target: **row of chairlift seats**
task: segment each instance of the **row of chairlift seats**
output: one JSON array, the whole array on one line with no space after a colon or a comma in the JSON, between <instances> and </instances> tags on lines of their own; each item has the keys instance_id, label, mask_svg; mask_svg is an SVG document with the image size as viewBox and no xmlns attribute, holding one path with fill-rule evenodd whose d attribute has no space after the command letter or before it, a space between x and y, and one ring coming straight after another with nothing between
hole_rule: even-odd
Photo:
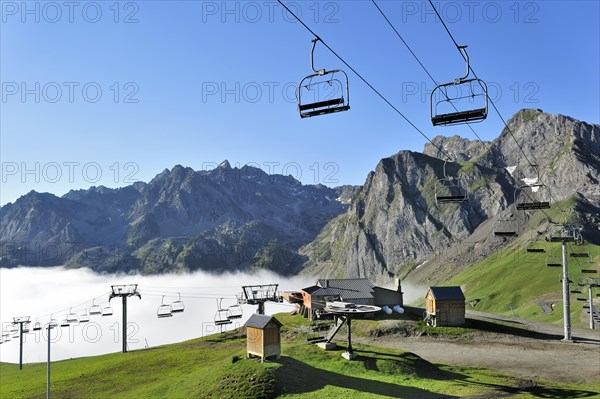
<instances>
[{"instance_id":1,"label":"row of chairlift seats","mask_svg":"<svg viewBox=\"0 0 600 399\"><path fill-rule=\"evenodd\" d=\"M450 82L438 85L431 93L430 104L430 115L433 126L444 126L480 122L487 118L488 110L488 90L485 82L477 78L468 78L471 71L466 46L459 47L466 62L466 74ZM298 110L301 118L306 118L350 110L349 93L349 80L347 75L343 70L337 69L330 70L322 69L316 69L314 65L314 54L316 43L322 40L318 37L312 40L311 59L311 67L314 72L303 78L299 83L296 94L298 102ZM469 105L465 108L465 103ZM474 102L477 106L473 107Z\"/></svg>"},{"instance_id":2,"label":"row of chairlift seats","mask_svg":"<svg viewBox=\"0 0 600 399\"><path fill-rule=\"evenodd\" d=\"M232 320L239 319L243 316L243 310L239 304L232 305L226 309L221 306L222 300L217 298L217 311L215 315L214 322L218 326L232 323ZM171 317L175 314L184 312L185 306L179 293L179 299L169 304L164 301L165 296L162 297L161 304L158 308L157 313L158 318L166 318Z\"/></svg>"},{"instance_id":3,"label":"row of chairlift seats","mask_svg":"<svg viewBox=\"0 0 600 399\"><path fill-rule=\"evenodd\" d=\"M74 313L71 308L63 320L59 324L58 320L51 317L47 326L51 328L59 326L64 327L68 327L73 324L78 323L86 323L90 321L90 316L96 316L98 315L107 317L113 315L113 308L108 304L103 307L96 305L94 300L89 310L85 309L81 314ZM39 331L45 328L38 318L31 329L34 332ZM0 343L10 341L11 333L6 331L2 333L2 339ZM22 323L23 333L30 333L29 322ZM14 332L13 338L18 338L19 334L18 327Z\"/></svg>"}]
</instances>

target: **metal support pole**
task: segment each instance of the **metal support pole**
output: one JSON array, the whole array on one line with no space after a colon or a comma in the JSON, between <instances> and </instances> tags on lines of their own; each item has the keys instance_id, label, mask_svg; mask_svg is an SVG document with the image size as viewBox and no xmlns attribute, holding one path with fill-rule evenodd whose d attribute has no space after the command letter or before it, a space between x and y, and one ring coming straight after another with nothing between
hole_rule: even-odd
<instances>
[{"instance_id":1,"label":"metal support pole","mask_svg":"<svg viewBox=\"0 0 600 399\"><path fill-rule=\"evenodd\" d=\"M47 348L47 384L46 399L50 399L50 380L51 358L51 338L50 334L51 328L51 324L49 321L47 331L47 339L48 343Z\"/></svg>"},{"instance_id":2,"label":"metal support pole","mask_svg":"<svg viewBox=\"0 0 600 399\"><path fill-rule=\"evenodd\" d=\"M589 285L588 288L589 309L589 315L590 313L589 321L589 325L590 329L594 330L594 318L593 320L594 314L593 295L592 289L592 285Z\"/></svg>"},{"instance_id":3,"label":"metal support pole","mask_svg":"<svg viewBox=\"0 0 600 399\"><path fill-rule=\"evenodd\" d=\"M127 297L123 295L122 300L122 309L123 313L122 322L123 323L122 330L122 337L123 343L122 352L125 353L127 352Z\"/></svg>"},{"instance_id":4,"label":"metal support pole","mask_svg":"<svg viewBox=\"0 0 600 399\"><path fill-rule=\"evenodd\" d=\"M351 354L353 353L351 338L351 317L349 316L347 316L347 322L346 320L347 325L348 347L347 352Z\"/></svg>"},{"instance_id":5,"label":"metal support pole","mask_svg":"<svg viewBox=\"0 0 600 399\"><path fill-rule=\"evenodd\" d=\"M567 243L564 238L562 241L562 258L563 276L562 280L563 286L563 307L564 329L564 341L571 341L571 332L570 309L569 282L568 268L567 259Z\"/></svg>"},{"instance_id":6,"label":"metal support pole","mask_svg":"<svg viewBox=\"0 0 600 399\"><path fill-rule=\"evenodd\" d=\"M263 315L265 314L265 304L262 300L261 302L258 302L258 314Z\"/></svg>"},{"instance_id":7,"label":"metal support pole","mask_svg":"<svg viewBox=\"0 0 600 399\"><path fill-rule=\"evenodd\" d=\"M23 366L23 322L21 322L19 323L20 333L20 347L19 366L19 370L22 370Z\"/></svg>"}]
</instances>

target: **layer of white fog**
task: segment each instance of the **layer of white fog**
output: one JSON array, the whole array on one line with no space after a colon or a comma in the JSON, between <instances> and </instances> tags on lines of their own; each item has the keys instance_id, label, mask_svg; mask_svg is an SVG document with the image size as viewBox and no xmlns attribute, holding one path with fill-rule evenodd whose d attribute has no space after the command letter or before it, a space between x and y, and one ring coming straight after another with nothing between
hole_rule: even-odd
<instances>
[{"instance_id":1,"label":"layer of white fog","mask_svg":"<svg viewBox=\"0 0 600 399\"><path fill-rule=\"evenodd\" d=\"M21 267L12 269L0 269L0 319L3 333L10 330L14 316L31 316L30 330L37 320L43 325L49 321L50 315L60 323L70 311L80 314L91 307L93 298L97 298L95 304L104 307L108 305L108 294L112 284L138 284L142 298L132 297L128 299L128 328L127 347L132 350L182 341L220 332L214 324L217 304L216 298L223 298L221 307L226 308L236 303L235 295L240 294L242 285L266 284L279 284L279 290L298 290L316 283L316 278L304 277L285 278L269 272L249 274L237 273L218 276L201 272L191 274L147 276L100 275L86 269L40 268ZM122 306L120 297L110 303L114 313L111 317L92 316L89 323L75 323L67 327L52 329L51 360L56 360L118 352L122 347ZM42 330L25 334L24 353L24 362L45 362L47 357L47 345L46 332ZM10 341L0 344L0 361L17 363L19 359L19 340L10 332ZM166 303L175 302L180 291L186 310L166 318L157 318L157 311L164 294ZM268 303L266 305L266 314L272 314L292 311L295 307L287 303ZM241 326L256 310L256 306L243 305L243 317L223 328L232 329ZM425 293L424 289L406 291L410 287L403 286L407 302Z\"/></svg>"}]
</instances>

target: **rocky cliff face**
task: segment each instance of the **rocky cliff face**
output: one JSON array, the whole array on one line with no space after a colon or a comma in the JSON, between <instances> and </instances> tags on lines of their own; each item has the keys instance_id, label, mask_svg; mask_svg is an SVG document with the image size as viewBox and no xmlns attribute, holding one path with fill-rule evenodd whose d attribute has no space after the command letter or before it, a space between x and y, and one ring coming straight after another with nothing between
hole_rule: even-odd
<instances>
[{"instance_id":1,"label":"rocky cliff face","mask_svg":"<svg viewBox=\"0 0 600 399\"><path fill-rule=\"evenodd\" d=\"M337 190L318 185L304 185L289 176L271 175L253 167L232 168L227 161L214 170L199 172L180 166L164 171L147 184L141 183L115 190L101 187L72 191L60 198L53 195L32 192L1 208L0 228L1 266L8 267L19 265L55 265L67 263L72 267L89 267L98 271L126 271L139 270L146 273L155 273L201 269L215 271L247 270L253 267L274 269L282 273L295 273L301 264L297 249L314 238L327 221L343 212L348 207L340 202L342 197L353 191L350 187Z\"/></svg>"},{"instance_id":2,"label":"rocky cliff face","mask_svg":"<svg viewBox=\"0 0 600 399\"><path fill-rule=\"evenodd\" d=\"M446 177L444 173L444 164L435 146L427 143L423 154L403 151L392 157L381 160L354 198L349 210L328 223L314 241L300 250L307 259L304 268L305 273L316 273L323 276L384 277L391 275L403 275L437 254L460 244L480 242L484 236L473 236L476 230L485 223L487 234L493 233L493 222L496 217L508 217L512 214L516 188L537 177L536 168L531 168L530 163L537 164L541 182L548 187L554 202L579 196L592 208L599 209L600 190L598 182L600 178L600 126L578 121L564 116L546 114L538 110L522 110L508 121L508 126L493 143L472 141L456 136L447 138L439 135L432 141L457 162L446 162ZM448 176L460 177L470 193L468 200L459 204L435 204L436 183ZM529 215L516 215L525 218Z\"/></svg>"}]
</instances>

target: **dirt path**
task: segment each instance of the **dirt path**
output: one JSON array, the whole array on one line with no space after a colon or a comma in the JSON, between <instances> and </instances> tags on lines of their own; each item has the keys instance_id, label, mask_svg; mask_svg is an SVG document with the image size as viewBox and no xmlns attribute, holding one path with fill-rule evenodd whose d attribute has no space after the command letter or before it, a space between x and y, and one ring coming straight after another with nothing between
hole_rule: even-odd
<instances>
[{"instance_id":1,"label":"dirt path","mask_svg":"<svg viewBox=\"0 0 600 399\"><path fill-rule=\"evenodd\" d=\"M583 382L600 382L600 330L573 330L574 342L562 342L563 327L559 325L529 321L512 317L499 316L477 312L469 312L469 318L513 324L521 328L528 328L538 333L535 338L508 334L484 334L464 339L443 339L432 337L401 337L393 335L376 338L364 338L356 337L355 341L410 351L431 362L445 364L487 368L528 378L541 377L558 381Z\"/></svg>"}]
</instances>

